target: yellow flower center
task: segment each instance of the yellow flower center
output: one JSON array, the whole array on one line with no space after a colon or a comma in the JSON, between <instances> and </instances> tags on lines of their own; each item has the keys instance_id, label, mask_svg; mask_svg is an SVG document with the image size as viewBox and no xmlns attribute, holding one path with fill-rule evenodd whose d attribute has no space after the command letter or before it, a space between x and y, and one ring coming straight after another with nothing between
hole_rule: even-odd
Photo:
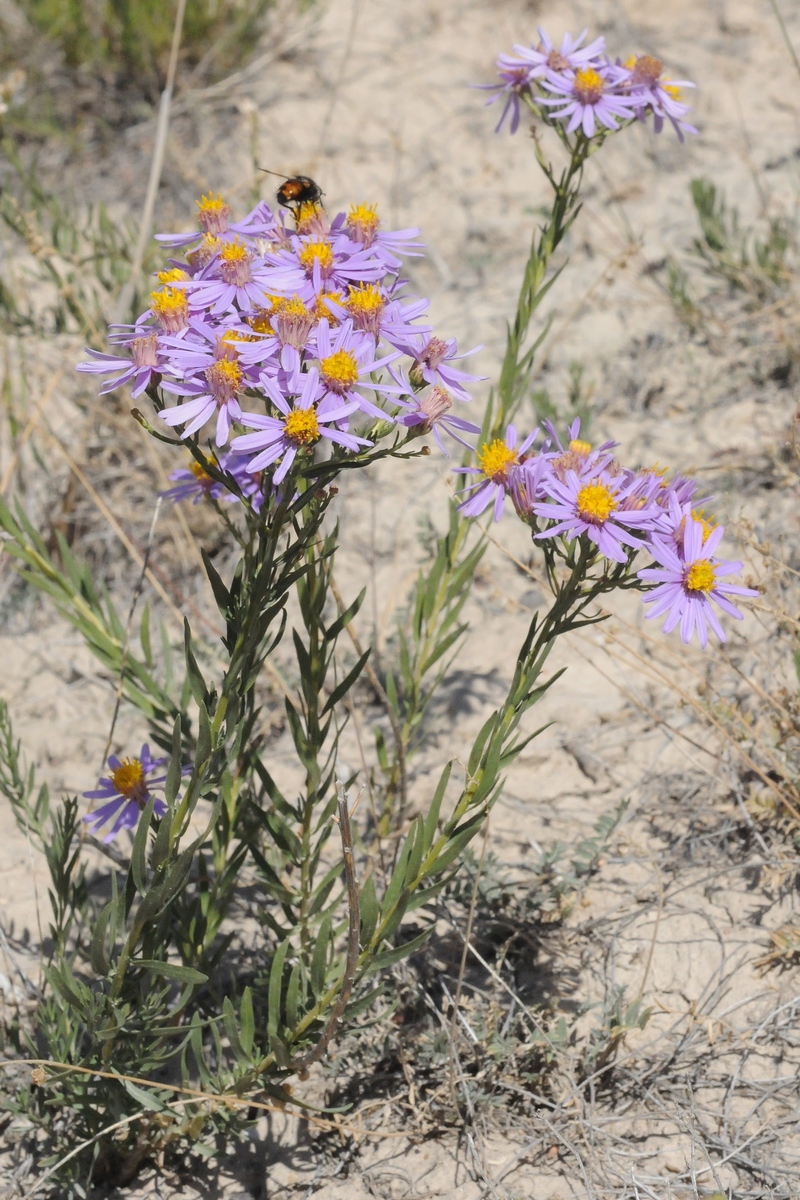
<instances>
[{"instance_id":1,"label":"yellow flower center","mask_svg":"<svg viewBox=\"0 0 800 1200\"><path fill-rule=\"evenodd\" d=\"M588 456L591 451L591 443L577 439L573 439L569 442L568 451L584 458Z\"/></svg>"},{"instance_id":2,"label":"yellow flower center","mask_svg":"<svg viewBox=\"0 0 800 1200\"><path fill-rule=\"evenodd\" d=\"M204 486L209 485L213 483L213 479L196 460L192 459L189 465L189 469L199 483Z\"/></svg>"},{"instance_id":3,"label":"yellow flower center","mask_svg":"<svg viewBox=\"0 0 800 1200\"><path fill-rule=\"evenodd\" d=\"M326 318L329 322L331 326L336 326L339 322L337 315L329 306L328 301L331 300L340 304L342 303L342 292L334 291L327 293L322 293L316 298L314 309L315 316L319 319Z\"/></svg>"},{"instance_id":4,"label":"yellow flower center","mask_svg":"<svg viewBox=\"0 0 800 1200\"><path fill-rule=\"evenodd\" d=\"M127 758L121 760L119 767L112 771L111 780L116 790L122 795L129 799L141 794L144 787L144 773L143 766L140 760L135 758Z\"/></svg>"},{"instance_id":5,"label":"yellow flower center","mask_svg":"<svg viewBox=\"0 0 800 1200\"><path fill-rule=\"evenodd\" d=\"M350 287L350 292L346 304L347 309L353 314L370 314L381 310L385 304L378 288L373 284L367 284L359 287Z\"/></svg>"},{"instance_id":6,"label":"yellow flower center","mask_svg":"<svg viewBox=\"0 0 800 1200\"><path fill-rule=\"evenodd\" d=\"M307 409L294 409L285 420L285 435L298 446L309 445L319 439L320 435L316 414L313 408Z\"/></svg>"},{"instance_id":7,"label":"yellow flower center","mask_svg":"<svg viewBox=\"0 0 800 1200\"><path fill-rule=\"evenodd\" d=\"M706 519L703 514L703 510L692 510L692 517L701 525L703 533L703 542L705 542L716 527L715 523Z\"/></svg>"},{"instance_id":8,"label":"yellow flower center","mask_svg":"<svg viewBox=\"0 0 800 1200\"><path fill-rule=\"evenodd\" d=\"M480 467L486 477L496 483L501 483L505 481L510 467L517 462L516 452L508 447L502 439L496 439L489 444L484 443L483 448L478 457Z\"/></svg>"},{"instance_id":9,"label":"yellow flower center","mask_svg":"<svg viewBox=\"0 0 800 1200\"><path fill-rule=\"evenodd\" d=\"M653 55L643 55L636 58L633 73L635 83L653 86L658 82L663 71L663 62Z\"/></svg>"},{"instance_id":10,"label":"yellow flower center","mask_svg":"<svg viewBox=\"0 0 800 1200\"><path fill-rule=\"evenodd\" d=\"M699 560L691 565L685 577L686 587L690 590L707 594L715 587L715 568L709 560Z\"/></svg>"},{"instance_id":11,"label":"yellow flower center","mask_svg":"<svg viewBox=\"0 0 800 1200\"><path fill-rule=\"evenodd\" d=\"M308 310L303 301L296 296L289 300L285 300L275 307L281 314L287 317L293 317L306 318L308 315Z\"/></svg>"},{"instance_id":12,"label":"yellow flower center","mask_svg":"<svg viewBox=\"0 0 800 1200\"><path fill-rule=\"evenodd\" d=\"M157 273L157 277L160 283L165 284L170 284L175 282L188 280L189 276L181 268L172 268L172 269L161 271Z\"/></svg>"},{"instance_id":13,"label":"yellow flower center","mask_svg":"<svg viewBox=\"0 0 800 1200\"><path fill-rule=\"evenodd\" d=\"M233 399L241 389L243 381L243 372L237 362L226 359L221 359L206 369L205 374L211 394L218 403L222 404Z\"/></svg>"},{"instance_id":14,"label":"yellow flower center","mask_svg":"<svg viewBox=\"0 0 800 1200\"><path fill-rule=\"evenodd\" d=\"M227 330L220 339L220 343L223 344L226 357L234 357L238 355L236 347L236 342L255 342L259 340L252 334L231 330Z\"/></svg>"},{"instance_id":15,"label":"yellow flower center","mask_svg":"<svg viewBox=\"0 0 800 1200\"><path fill-rule=\"evenodd\" d=\"M311 274L313 270L315 262L319 262L320 268L323 274L331 270L334 264L334 256L332 248L328 241L324 239L317 239L309 242L303 247L298 256L301 266Z\"/></svg>"},{"instance_id":16,"label":"yellow flower center","mask_svg":"<svg viewBox=\"0 0 800 1200\"><path fill-rule=\"evenodd\" d=\"M220 258L222 262L238 264L249 260L250 254L246 246L239 242L238 237L231 242L225 243L220 252Z\"/></svg>"},{"instance_id":17,"label":"yellow flower center","mask_svg":"<svg viewBox=\"0 0 800 1200\"><path fill-rule=\"evenodd\" d=\"M262 334L270 334L274 332L271 323L271 311L263 308L257 308L254 314L245 317L247 324L252 328L255 333Z\"/></svg>"},{"instance_id":18,"label":"yellow flower center","mask_svg":"<svg viewBox=\"0 0 800 1200\"><path fill-rule=\"evenodd\" d=\"M574 91L580 102L584 104L596 104L603 92L604 84L602 76L592 68L586 68L576 71L574 82Z\"/></svg>"},{"instance_id":19,"label":"yellow flower center","mask_svg":"<svg viewBox=\"0 0 800 1200\"><path fill-rule=\"evenodd\" d=\"M228 218L230 214L230 206L225 202L220 194L209 193L197 202L199 224L207 234L217 234L225 232L228 226Z\"/></svg>"},{"instance_id":20,"label":"yellow flower center","mask_svg":"<svg viewBox=\"0 0 800 1200\"><path fill-rule=\"evenodd\" d=\"M188 323L188 303L184 290L167 287L160 291L152 292L150 298L151 309L158 319L163 331L170 333L176 333L185 328Z\"/></svg>"},{"instance_id":21,"label":"yellow flower center","mask_svg":"<svg viewBox=\"0 0 800 1200\"><path fill-rule=\"evenodd\" d=\"M320 221L324 212L324 208L320 203L312 201L305 201L295 208L294 212L296 228L299 234L304 234L320 228Z\"/></svg>"},{"instance_id":22,"label":"yellow flower center","mask_svg":"<svg viewBox=\"0 0 800 1200\"><path fill-rule=\"evenodd\" d=\"M192 250L187 253L187 260L194 270L198 270L209 263L216 253L220 244L220 239L209 233L205 233L200 244L196 249Z\"/></svg>"},{"instance_id":23,"label":"yellow flower center","mask_svg":"<svg viewBox=\"0 0 800 1200\"><path fill-rule=\"evenodd\" d=\"M675 100L680 100L682 89L678 86L665 80L664 80L661 85L670 97Z\"/></svg>"},{"instance_id":24,"label":"yellow flower center","mask_svg":"<svg viewBox=\"0 0 800 1200\"><path fill-rule=\"evenodd\" d=\"M349 350L340 350L320 361L321 371L328 384L333 386L337 390L345 391L357 382L359 373L358 363L355 357Z\"/></svg>"},{"instance_id":25,"label":"yellow flower center","mask_svg":"<svg viewBox=\"0 0 800 1200\"><path fill-rule=\"evenodd\" d=\"M618 506L610 489L603 484L594 482L583 486L580 490L577 497L577 507L579 515L585 520L594 523L604 523Z\"/></svg>"},{"instance_id":26,"label":"yellow flower center","mask_svg":"<svg viewBox=\"0 0 800 1200\"><path fill-rule=\"evenodd\" d=\"M369 245L380 225L376 204L360 204L351 206L346 223L347 227L353 232L357 239Z\"/></svg>"},{"instance_id":27,"label":"yellow flower center","mask_svg":"<svg viewBox=\"0 0 800 1200\"><path fill-rule=\"evenodd\" d=\"M215 194L211 192L207 195L201 195L201 198L195 202L200 214L210 213L218 214L229 207L219 193Z\"/></svg>"}]
</instances>

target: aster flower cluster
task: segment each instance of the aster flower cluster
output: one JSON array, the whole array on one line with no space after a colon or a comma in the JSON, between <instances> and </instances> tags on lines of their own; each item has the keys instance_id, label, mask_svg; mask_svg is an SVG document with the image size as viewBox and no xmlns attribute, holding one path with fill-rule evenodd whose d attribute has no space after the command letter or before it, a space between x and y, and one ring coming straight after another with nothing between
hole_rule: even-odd
<instances>
[{"instance_id":1,"label":"aster flower cluster","mask_svg":"<svg viewBox=\"0 0 800 1200\"><path fill-rule=\"evenodd\" d=\"M585 44L587 29L576 38L567 32L558 48L543 29L538 28L539 40L531 46L515 45L512 53L501 53L496 62L500 83L479 86L493 92L487 104L502 100L503 108L497 130L508 120L511 134L520 124L522 103L541 113L549 123L564 122L567 135L580 130L587 139L621 128L620 124L651 117L657 134L668 120L682 142L686 133L697 133L696 129L685 120L690 107L681 100L682 89L695 87L690 81L669 79L664 73L664 64L649 53L613 61L606 54L604 37Z\"/></svg>"},{"instance_id":2,"label":"aster flower cluster","mask_svg":"<svg viewBox=\"0 0 800 1200\"><path fill-rule=\"evenodd\" d=\"M457 343L434 337L424 317L429 301L409 294L401 273L403 255L420 255L419 229L384 230L374 205L359 204L329 220L321 203L297 205L290 219L261 202L240 222L231 221L231 209L221 196L211 194L198 201L199 229L188 233L159 235L160 242L174 254L151 296L149 309L131 326L113 326L109 341L128 352L125 357L91 351L78 370L106 377L101 394L129 383L134 398L148 390L164 422L186 440L210 426L216 446L214 469L206 472L200 456L172 473L173 486L164 495L173 500L223 499L227 490L219 475L233 483L231 498L247 500L256 511L269 488L278 488L295 466L323 449L328 454L356 453L372 446L367 422L397 425L406 437L432 431L443 450L442 430L462 441L464 432L477 433L479 427L451 413L454 401L471 399L464 385L479 378L459 369Z\"/></svg>"},{"instance_id":3,"label":"aster flower cluster","mask_svg":"<svg viewBox=\"0 0 800 1200\"><path fill-rule=\"evenodd\" d=\"M491 506L495 520L499 520L508 496L518 516L531 526L535 541L546 543L548 552L566 559L574 556L576 540L581 539L587 558L587 569L595 562L606 563L605 574L610 575L616 563L632 578L632 562L639 552L647 554L655 564L635 572L651 619L665 615L664 632L669 632L679 624L682 640L688 644L695 633L705 648L710 628L723 643L727 639L712 604L736 619L743 617L729 597L758 595L754 590L725 580L742 569L742 564L716 557L725 528L708 521L697 504L707 504L710 498L696 500L697 482L679 475L667 482L666 472L653 468L634 470L620 465L615 457L616 442L606 442L595 448L580 438L580 420L570 426L565 445L549 421L539 450L533 449L541 430L535 430L519 443L516 428L509 424L505 436L484 444L477 456L478 466L456 468L457 473L476 477L463 490L459 510L466 516L478 516Z\"/></svg>"}]
</instances>

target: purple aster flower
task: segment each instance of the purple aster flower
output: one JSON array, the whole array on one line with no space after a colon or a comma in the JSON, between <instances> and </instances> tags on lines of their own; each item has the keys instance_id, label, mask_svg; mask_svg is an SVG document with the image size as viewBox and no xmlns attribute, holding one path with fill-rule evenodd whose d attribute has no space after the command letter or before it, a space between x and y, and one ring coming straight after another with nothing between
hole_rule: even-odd
<instances>
[{"instance_id":1,"label":"purple aster flower","mask_svg":"<svg viewBox=\"0 0 800 1200\"><path fill-rule=\"evenodd\" d=\"M664 485L655 498L658 505L666 510L670 508L674 497L680 505L685 504L692 500L697 490L697 481L678 475Z\"/></svg>"},{"instance_id":2,"label":"purple aster flower","mask_svg":"<svg viewBox=\"0 0 800 1200\"><path fill-rule=\"evenodd\" d=\"M548 420L543 423L546 431L549 435L548 444L545 448L550 467L558 479L565 481L568 471L574 471L580 478L596 470L608 469L613 457L612 451L619 444L613 441L608 441L593 449L590 442L580 439L581 420L577 418L569 425L567 444L563 445L553 423ZM558 450L548 450L553 442Z\"/></svg>"},{"instance_id":3,"label":"purple aster flower","mask_svg":"<svg viewBox=\"0 0 800 1200\"><path fill-rule=\"evenodd\" d=\"M722 643L726 638L711 602L736 619L742 619L742 614L727 597L734 595L755 597L759 594L756 590L720 581L721 577L739 572L743 563L716 559L714 555L724 533L724 527L718 526L705 537L702 523L689 516L686 520L682 555L675 545L654 537L649 548L653 557L659 565L639 571L638 578L657 585L644 598L644 603L653 606L646 617L654 619L666 613L663 631L669 633L679 622L682 641L688 644L696 630L701 647L707 646L709 625Z\"/></svg>"},{"instance_id":4,"label":"purple aster flower","mask_svg":"<svg viewBox=\"0 0 800 1200\"><path fill-rule=\"evenodd\" d=\"M552 470L550 459L546 453L541 452L511 466L508 477L508 491L517 514L522 519L528 521L535 515L535 505L545 498L544 481L546 477Z\"/></svg>"},{"instance_id":5,"label":"purple aster flower","mask_svg":"<svg viewBox=\"0 0 800 1200\"><path fill-rule=\"evenodd\" d=\"M486 102L487 107L499 99L503 99L504 103L500 118L495 128L495 132L499 132L510 115L509 131L513 136L520 124L521 110L520 97L526 95L530 95L530 85L532 77L532 69L530 63L510 54L500 54L497 59L497 74L502 82L498 83L473 85L479 89L495 92Z\"/></svg>"},{"instance_id":6,"label":"purple aster flower","mask_svg":"<svg viewBox=\"0 0 800 1200\"><path fill-rule=\"evenodd\" d=\"M192 397L160 413L162 420L172 427L185 425L181 437L188 437L195 433L216 413L215 441L218 446L226 445L229 436L231 421L242 416L237 397L247 384L245 374L238 362L227 357L213 362L202 372L203 379L189 379L185 382L164 384L164 390L178 395Z\"/></svg>"},{"instance_id":7,"label":"purple aster flower","mask_svg":"<svg viewBox=\"0 0 800 1200\"><path fill-rule=\"evenodd\" d=\"M169 477L176 485L159 493L164 498L174 502L189 500L194 504L207 499L235 502L239 498L206 471L196 459L192 458L187 467L174 470ZM219 456L218 465L221 470L231 473L240 485L241 463L228 452Z\"/></svg>"},{"instance_id":8,"label":"purple aster flower","mask_svg":"<svg viewBox=\"0 0 800 1200\"><path fill-rule=\"evenodd\" d=\"M270 309L259 309L254 316L249 318L248 323L259 337L248 345L237 343L236 348L243 366L254 364L267 364L267 370L271 372L278 361L284 370L291 373L299 371L301 363L301 353L306 347L312 330L317 319L315 312L308 308L299 297L295 296L291 300L277 299Z\"/></svg>"},{"instance_id":9,"label":"purple aster flower","mask_svg":"<svg viewBox=\"0 0 800 1200\"><path fill-rule=\"evenodd\" d=\"M407 398L398 398L395 402L408 411L396 417L397 423L408 428L414 428L420 433L432 433L437 444L444 455L449 457L439 432L440 427L459 443L473 451L473 445L464 439L463 433L479 434L481 427L449 413L453 403L452 397L443 389L437 386L422 394ZM390 374L401 383L400 377L390 368Z\"/></svg>"},{"instance_id":10,"label":"purple aster flower","mask_svg":"<svg viewBox=\"0 0 800 1200\"><path fill-rule=\"evenodd\" d=\"M618 119L630 119L634 117L633 100L630 95L621 93L620 86L629 79L630 72L625 68L599 63L594 66L587 65L575 71L567 71L560 75L551 74L541 83L545 90L555 94L553 98L539 97L536 102L552 110L550 114L555 119L569 118L567 133L572 133L580 127L587 138L593 137L599 124L609 130L618 130Z\"/></svg>"},{"instance_id":11,"label":"purple aster flower","mask_svg":"<svg viewBox=\"0 0 800 1200\"><path fill-rule=\"evenodd\" d=\"M371 382L369 375L394 361L401 355L395 350L379 359L375 359L375 339L353 328L352 321L347 320L332 334L328 320L321 319L315 333L315 356L319 362L319 374L323 390L351 403L365 414L384 420L392 420L390 416L354 389L363 387L385 394L396 394L399 388L389 385Z\"/></svg>"},{"instance_id":12,"label":"purple aster flower","mask_svg":"<svg viewBox=\"0 0 800 1200\"><path fill-rule=\"evenodd\" d=\"M251 473L259 471L282 459L273 477L273 486L279 485L289 472L299 451L314 445L323 437L353 452L361 446L372 445L369 441L338 429L335 423L343 421L360 407L356 402L346 403L324 395L316 368L312 368L297 381L301 389L292 406L281 396L275 394L271 397L281 416L277 418L260 414L242 413L241 423L259 432L238 436L232 443L232 453L239 455L252 455L245 469Z\"/></svg>"},{"instance_id":13,"label":"purple aster flower","mask_svg":"<svg viewBox=\"0 0 800 1200\"><path fill-rule=\"evenodd\" d=\"M112 755L108 760L110 774L100 780L96 790L84 793L85 798L93 800L97 799L108 801L96 810L85 815L82 819L92 827L92 832L97 833L100 827L116 817L113 825L103 840L108 844L122 828L134 829L151 796L151 789L165 782L166 774L157 774L167 761L165 757L155 759L151 756L148 744L144 744L138 757L120 759ZM154 805L155 815L160 818L166 814L167 807L163 800L156 799Z\"/></svg>"},{"instance_id":14,"label":"purple aster flower","mask_svg":"<svg viewBox=\"0 0 800 1200\"><path fill-rule=\"evenodd\" d=\"M236 307L243 312L249 312L263 304L265 292L269 291L268 280L268 270L250 249L236 237L231 241L223 242L217 254L198 276L184 285L190 305L195 308L209 308L212 315L227 313Z\"/></svg>"},{"instance_id":15,"label":"purple aster flower","mask_svg":"<svg viewBox=\"0 0 800 1200\"><path fill-rule=\"evenodd\" d=\"M130 344L132 360L88 349L91 360L77 364L77 370L84 373L101 374L115 374L114 378L105 382L98 393L103 395L125 384L131 383L131 397L136 398L148 387L154 375L162 375L167 368L167 357L159 347L159 339L157 333L149 332L131 340Z\"/></svg>"},{"instance_id":16,"label":"purple aster flower","mask_svg":"<svg viewBox=\"0 0 800 1200\"><path fill-rule=\"evenodd\" d=\"M542 481L548 500L534 505L534 512L540 518L555 521L554 525L535 536L541 538L564 535L570 540L585 533L605 558L622 563L627 562L628 554L622 545L637 549L642 546L642 536L652 531L662 512L653 504L627 510L626 501L636 485L602 470L590 477L582 476L569 469L563 482L554 474ZM632 529L640 531L640 537L633 536Z\"/></svg>"},{"instance_id":17,"label":"purple aster flower","mask_svg":"<svg viewBox=\"0 0 800 1200\"><path fill-rule=\"evenodd\" d=\"M331 230L331 236L291 236L291 248L266 256L269 266L264 290L273 294L299 297L310 309L321 292L336 290L343 291L351 284L379 282L386 273L385 263L375 256L371 248L366 248L342 232L334 236Z\"/></svg>"},{"instance_id":18,"label":"purple aster flower","mask_svg":"<svg viewBox=\"0 0 800 1200\"><path fill-rule=\"evenodd\" d=\"M409 370L409 378L413 387L422 388L425 384L438 385L462 401L469 402L472 398L462 385L469 382L478 382L485 378L464 372L451 366L452 362L465 358L481 350L483 346L478 346L467 352L458 355L456 339L445 340L415 332L412 336L396 339L391 343L415 360Z\"/></svg>"},{"instance_id":19,"label":"purple aster flower","mask_svg":"<svg viewBox=\"0 0 800 1200\"><path fill-rule=\"evenodd\" d=\"M342 214L338 215L331 227L332 232L337 231L339 222L343 223L350 237L367 249L372 249L376 257L382 261L387 271L397 272L402 265L399 255L419 256L424 248L424 244L417 241L421 231L417 226L395 231L382 230L376 204L352 205L346 217Z\"/></svg>"},{"instance_id":20,"label":"purple aster flower","mask_svg":"<svg viewBox=\"0 0 800 1200\"><path fill-rule=\"evenodd\" d=\"M230 224L229 219L231 211L230 207L220 194L210 193L197 201L199 230L175 234L156 234L156 240L167 246L176 247L188 245L206 238L221 239L231 239L239 235L249 238L270 238L276 232L277 224L275 216L267 204L263 200L244 218L239 222Z\"/></svg>"},{"instance_id":21,"label":"purple aster flower","mask_svg":"<svg viewBox=\"0 0 800 1200\"><path fill-rule=\"evenodd\" d=\"M654 533L659 539L672 544L676 547L679 554L683 553L684 540L687 520L692 520L700 524L703 532L703 540L706 541L710 535L717 527L714 522L706 519L701 511L693 505L709 503L710 497L694 502L691 499L681 502L675 493L671 493L666 506L659 500L659 505L663 510Z\"/></svg>"},{"instance_id":22,"label":"purple aster flower","mask_svg":"<svg viewBox=\"0 0 800 1200\"><path fill-rule=\"evenodd\" d=\"M570 33L564 33L560 48L556 49L548 35L541 27L537 27L540 38L539 46L530 48L514 44L515 55L501 55L498 61L528 64L531 79L541 78L549 74L560 74L568 70L576 71L591 64L598 62L605 49L605 39L600 37L581 49L581 45L588 33L588 29L584 29L574 40Z\"/></svg>"},{"instance_id":23,"label":"purple aster flower","mask_svg":"<svg viewBox=\"0 0 800 1200\"><path fill-rule=\"evenodd\" d=\"M680 141L684 142L684 133L696 134L698 130L683 119L689 111L689 106L679 100L680 90L684 88L695 88L695 83L683 80L671 80L663 77L663 64L656 56L644 55L636 58L631 65L631 73L627 85L637 116L644 120L648 107L653 111L655 133L661 133L665 118L671 122Z\"/></svg>"},{"instance_id":24,"label":"purple aster flower","mask_svg":"<svg viewBox=\"0 0 800 1200\"><path fill-rule=\"evenodd\" d=\"M514 424L507 426L505 440L497 438L490 443L485 443L478 455L479 467L454 468L455 473L482 476L477 482L469 484L461 491L473 493L457 507L466 516L478 516L493 502L493 519L497 522L502 514L505 497L510 488L511 474L538 435L538 428L526 437L518 449L516 448L517 432Z\"/></svg>"}]
</instances>

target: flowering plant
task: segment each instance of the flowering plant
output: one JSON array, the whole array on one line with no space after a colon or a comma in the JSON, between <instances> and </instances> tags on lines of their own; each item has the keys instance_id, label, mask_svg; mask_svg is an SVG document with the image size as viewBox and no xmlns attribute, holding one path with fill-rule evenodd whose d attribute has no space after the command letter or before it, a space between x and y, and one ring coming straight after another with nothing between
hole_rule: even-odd
<instances>
[{"instance_id":1,"label":"flowering plant","mask_svg":"<svg viewBox=\"0 0 800 1200\"><path fill-rule=\"evenodd\" d=\"M728 596L752 591L720 580L739 566L714 557L723 531L708 524L694 506L693 481L618 465L611 441L593 449L573 423L564 444L553 424L521 436L516 428L541 336L530 342L530 323L555 278L550 259L577 216L584 162L612 132L649 113L684 132L683 110L654 59L615 64L602 57L603 41L565 38L558 52L543 32L539 46L500 56L500 90L516 128L522 103L556 131L570 158L559 176L536 141L536 155L553 194L550 216L534 235L500 373L479 424L454 413L480 378L456 365L466 356L427 323L428 301L409 294L402 258L423 253L418 229L386 230L373 205L357 204L331 219L318 201L296 204L288 216L261 202L239 222L219 194L198 201L198 229L158 237L171 256L144 311L132 325L112 327L111 340L125 355L93 355L78 369L108 377L100 393L125 385L152 401L155 417L132 411L145 432L184 455L164 498L212 506L239 556L227 579L204 554L204 564L223 625L224 666L213 679L187 620L182 690L158 680L146 614L136 650L111 604L63 543L60 571L21 510L0 509L6 547L29 579L43 587L119 681L119 694L139 708L163 757L109 758L110 774L85 796L106 802L81 820L74 801L64 807L49 854L55 889L54 943L59 947L38 1021L65 1095L76 1187L94 1172L128 1179L142 1158L169 1145L196 1145L209 1121L224 1129L258 1095L286 1100L285 1081L323 1058L338 1026L370 1006L372 976L422 945L432 926L425 909L446 883L502 790L504 771L531 739L522 720L557 678L543 675L556 638L603 617L594 602L613 589L642 589L651 613L705 644L708 627L724 636L711 603L738 617ZM338 480L381 459L410 460L428 452L427 434L466 453L457 473L467 477L428 567L419 573L394 667L379 674L353 629L365 592L345 601L333 576L338 532L329 515ZM554 596L545 616L535 615L523 639L506 697L480 729L460 778L446 762L429 803L409 819L408 772L428 707L467 630L462 615L470 583L488 541L476 520L490 507L496 521L507 508L529 526ZM287 629L290 596L296 600L292 640L297 672L283 702L298 767L294 796L276 781L260 720L264 671ZM373 808L355 846L347 793L360 780L343 767L337 749L362 674L387 714L376 733L376 763L368 778ZM81 825L109 831L98 846L110 857L110 900L94 905L68 868ZM141 1121L142 1079L152 1082L147 1104L159 1114L127 1148L110 1136L108 1117L131 1107ZM247 879L258 934L239 975L228 968ZM47 847L46 806L31 801L31 784L14 792L21 821ZM48 1106L37 1091L27 1101L44 1125ZM106 845L125 829L133 834L131 849ZM397 943L400 926L413 912L415 923ZM340 644L347 633L356 657Z\"/></svg>"}]
</instances>

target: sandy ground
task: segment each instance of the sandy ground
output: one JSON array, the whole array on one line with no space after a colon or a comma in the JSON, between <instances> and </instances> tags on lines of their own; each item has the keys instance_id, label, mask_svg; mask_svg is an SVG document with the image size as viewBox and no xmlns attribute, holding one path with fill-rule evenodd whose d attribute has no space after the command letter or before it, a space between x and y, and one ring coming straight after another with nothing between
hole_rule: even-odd
<instances>
[{"instance_id":1,"label":"sandy ground","mask_svg":"<svg viewBox=\"0 0 800 1200\"><path fill-rule=\"evenodd\" d=\"M473 360L484 374L496 372L536 209L546 198L525 133L499 136L470 83L491 79L494 54L545 26L554 36L589 25L615 53L656 52L676 76L698 81L695 116L701 134L684 145L637 128L613 140L588 166L585 209L567 243L571 264L551 295L552 329L543 347L537 384L562 402L572 360L583 364L595 414L593 437L619 439L625 460L689 467L718 495L714 511L724 523L749 522L756 543L797 544L796 474L782 464L795 399L792 371L781 373L797 308L777 306L767 318L721 292L706 302L710 318L693 335L681 324L665 288L664 259L684 253L696 229L688 181L704 173L725 189L746 222L796 205L799 134L796 75L767 2L601 0L553 3L332 0L299 21L285 14L256 64L226 86L178 103L157 212L160 228L181 228L200 189L219 189L243 209L261 178L254 165L312 174L323 186L329 208L375 199L390 226L420 225L430 254L410 271L415 289L430 296L437 332L485 347ZM757 1196L787 1198L800 1194L800 1142L796 1122L798 974L758 972L768 933L791 919L797 903L774 848L753 835L741 802L748 789L740 753L697 713L698 695L745 712L753 696L744 679L791 687L790 635L776 653L774 619L754 611L732 633L725 655L686 650L645 623L636 599L615 606L616 619L559 647L556 664L570 667L536 716L554 723L517 761L491 821L490 847L502 861L523 866L542 844L588 835L597 819L625 799L629 805L599 870L571 916L556 972L565 1010L606 1001L619 985L654 1010L647 1028L629 1035L620 1053L620 1089L614 1097L580 1093L566 1055L556 1071L558 1108L489 1114L475 1128L424 1129L408 1096L408 1138L402 1116L337 1153L287 1120L265 1125L207 1177L178 1182L149 1174L125 1196L399 1197L507 1198ZM43 609L7 612L8 633L0 633L3 688L28 754L54 789L80 790L92 784L105 741L110 693L75 636ZM447 467L436 457L359 476L342 490L340 578L347 594L372 586L363 627L374 621L384 650L419 556L418 523L426 515L441 526L447 509ZM473 633L436 713L436 738L418 759L412 795L423 806L437 762L465 752L506 679L538 588L502 551L528 558L524 535L510 520L499 526L468 605ZM0 979L7 1004L24 996L20 974L36 978L46 880L7 811L0 808L0 919L9 944ZM140 205L155 128L151 121L124 131L106 158L73 157L51 148L48 167L122 216ZM69 366L48 411L69 448L103 439L100 406L69 376ZM208 611L184 528L165 515L156 566L200 611ZM138 545L144 541L150 509L133 514L109 468L108 503ZM77 347L65 337L34 355L32 394ZM26 499L41 516L54 490L67 488L70 470L54 449L50 490L30 482ZM122 593L136 572L108 531L95 534ZM157 470L127 432L118 461ZM747 574L764 570L740 524ZM784 1L787 23L800 45L800 4ZM275 740L275 770L290 771L288 743ZM136 719L124 717L117 735L136 739ZM123 429L123 415L109 414L107 431Z\"/></svg>"}]
</instances>

